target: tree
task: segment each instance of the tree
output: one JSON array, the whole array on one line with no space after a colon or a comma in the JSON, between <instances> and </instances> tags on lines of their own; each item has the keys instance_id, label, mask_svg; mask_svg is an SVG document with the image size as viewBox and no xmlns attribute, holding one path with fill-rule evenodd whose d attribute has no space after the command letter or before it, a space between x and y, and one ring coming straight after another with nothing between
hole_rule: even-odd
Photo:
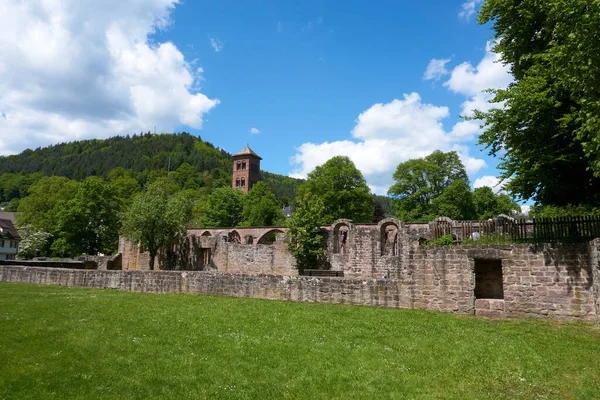
<instances>
[{"instance_id":1,"label":"tree","mask_svg":"<svg viewBox=\"0 0 600 400\"><path fill-rule=\"evenodd\" d=\"M122 220L122 233L126 238L135 243L139 243L141 251L149 251L150 261L150 270L154 269L155 258L160 251L166 251L181 243L187 232L187 224L191 218L192 204L188 197L180 193L170 196L167 190L160 185L151 185L147 190L137 195L133 200L131 206L124 212Z\"/></svg>"},{"instance_id":2,"label":"tree","mask_svg":"<svg viewBox=\"0 0 600 400\"><path fill-rule=\"evenodd\" d=\"M465 169L456 152L452 151L445 153L438 150L423 158L409 160L399 164L393 176L395 183L390 187L388 194L396 200L396 211L397 217L405 221L426 221L438 217L438 209L442 206L441 199L434 203L434 199L438 198L448 188L455 182L462 181L468 186L468 177ZM444 198L450 202L452 199L449 195ZM455 186L452 190L459 190L461 186Z\"/></svg>"},{"instance_id":3,"label":"tree","mask_svg":"<svg viewBox=\"0 0 600 400\"><path fill-rule=\"evenodd\" d=\"M52 250L61 255L74 256L84 254L113 253L117 251L118 239L120 202L113 187L109 183L98 177L89 177L79 184L77 191L71 199L57 204L57 224L51 232L57 238L52 245Z\"/></svg>"},{"instance_id":4,"label":"tree","mask_svg":"<svg viewBox=\"0 0 600 400\"><path fill-rule=\"evenodd\" d=\"M137 180L133 175L132 170L126 170L121 167L117 167L110 171L108 175L108 179L115 190L118 198L125 204L129 204L135 194L139 192L141 188Z\"/></svg>"},{"instance_id":5,"label":"tree","mask_svg":"<svg viewBox=\"0 0 600 400\"><path fill-rule=\"evenodd\" d=\"M58 206L61 202L65 202L74 197L78 189L79 183L64 177L53 176L42 178L30 187L28 196L20 200L18 208L18 217L19 225L32 225L33 229L37 231L53 232L57 229L58 221Z\"/></svg>"},{"instance_id":6,"label":"tree","mask_svg":"<svg viewBox=\"0 0 600 400\"><path fill-rule=\"evenodd\" d=\"M373 203L374 211L372 223L377 223L386 218L393 217L395 215L393 201L390 197L377 195L373 195Z\"/></svg>"},{"instance_id":7,"label":"tree","mask_svg":"<svg viewBox=\"0 0 600 400\"><path fill-rule=\"evenodd\" d=\"M433 199L431 203L434 215L439 216L445 216L455 220L470 220L476 218L475 207L473 200L473 194L468 183L465 180L459 179L451 183L448 187L443 190L441 194Z\"/></svg>"},{"instance_id":8,"label":"tree","mask_svg":"<svg viewBox=\"0 0 600 400\"><path fill-rule=\"evenodd\" d=\"M50 233L42 231L35 231L32 225L27 225L19 228L19 234L22 239L19 244L17 257L21 259L30 259L39 255L44 248L48 246L52 237Z\"/></svg>"},{"instance_id":9,"label":"tree","mask_svg":"<svg viewBox=\"0 0 600 400\"><path fill-rule=\"evenodd\" d=\"M283 223L284 217L274 194L264 182L259 181L252 188L245 197L243 204L243 221L242 225L247 226L271 226Z\"/></svg>"},{"instance_id":10,"label":"tree","mask_svg":"<svg viewBox=\"0 0 600 400\"><path fill-rule=\"evenodd\" d=\"M499 54L503 63L509 66L515 81L505 89L492 91L497 108L486 112L476 111L473 118L482 120L485 129L479 142L486 146L492 155L501 156L502 178L509 180L505 186L510 193L522 199L533 199L537 204L563 206L570 204L597 204L600 199L600 143L597 139L600 126L600 37L597 33L600 22L600 2L585 0L485 0L478 19L481 24L493 22L494 36L493 51Z\"/></svg>"},{"instance_id":11,"label":"tree","mask_svg":"<svg viewBox=\"0 0 600 400\"><path fill-rule=\"evenodd\" d=\"M520 206L513 201L507 194L495 194L490 187L484 186L474 190L473 195L473 200L475 207L475 212L478 219L483 220L496 217L501 214L511 215L511 214L522 211L521 210Z\"/></svg>"},{"instance_id":12,"label":"tree","mask_svg":"<svg viewBox=\"0 0 600 400\"><path fill-rule=\"evenodd\" d=\"M335 156L322 165L315 168L315 170L308 174L308 180L298 188L300 197L309 195L319 199L323 203L325 211L323 222L329 224L340 218L347 218L359 222L371 222L373 215L373 200L368 186L362 174L348 157L342 156Z\"/></svg>"},{"instance_id":13,"label":"tree","mask_svg":"<svg viewBox=\"0 0 600 400\"><path fill-rule=\"evenodd\" d=\"M325 240L321 226L326 222L326 210L323 201L320 196L314 195L309 193L303 195L297 199L296 208L288 225L287 238L288 248L290 252L296 259L296 267L301 271L308 268L316 268L319 258L326 252L325 247Z\"/></svg>"},{"instance_id":14,"label":"tree","mask_svg":"<svg viewBox=\"0 0 600 400\"><path fill-rule=\"evenodd\" d=\"M245 196L243 192L229 187L224 188L216 188L207 198L201 209L200 224L206 227L231 227L239 225L243 219L243 204Z\"/></svg>"}]
</instances>

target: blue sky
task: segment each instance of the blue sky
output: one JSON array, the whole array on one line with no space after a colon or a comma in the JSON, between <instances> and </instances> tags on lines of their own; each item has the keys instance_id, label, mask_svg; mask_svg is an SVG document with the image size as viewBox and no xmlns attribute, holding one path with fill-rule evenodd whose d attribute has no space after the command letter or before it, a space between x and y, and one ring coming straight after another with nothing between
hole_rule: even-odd
<instances>
[{"instance_id":1,"label":"blue sky","mask_svg":"<svg viewBox=\"0 0 600 400\"><path fill-rule=\"evenodd\" d=\"M235 1L203 2L164 0L112 0L84 3L64 0L22 2L11 0L0 6L0 23L9 32L0 39L0 74L6 77L0 87L0 155L57 142L153 130L160 132L188 131L234 154L248 143L263 158L262 169L286 175L303 176L335 154L350 155L376 192L385 193L398 163L436 150L458 150L474 185L495 184L497 160L487 156L485 150L476 145L477 123L461 123L460 114L469 114L473 108L488 108L482 89L505 86L510 80L506 67L494 62L496 56L487 50L492 30L477 24L470 10L477 9L479 0L411 1Z\"/></svg>"}]
</instances>

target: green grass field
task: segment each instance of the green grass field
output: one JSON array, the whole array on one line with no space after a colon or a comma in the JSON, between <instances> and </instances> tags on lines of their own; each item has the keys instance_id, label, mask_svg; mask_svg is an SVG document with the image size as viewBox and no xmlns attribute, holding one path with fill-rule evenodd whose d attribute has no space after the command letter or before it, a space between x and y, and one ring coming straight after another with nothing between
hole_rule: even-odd
<instances>
[{"instance_id":1,"label":"green grass field","mask_svg":"<svg viewBox=\"0 0 600 400\"><path fill-rule=\"evenodd\" d=\"M589 324L561 323L526 320L483 320L470 317L411 310L376 309L364 307L287 303L257 300L186 295L148 295L116 291L0 283L0 399L112 399L116 398L213 399L388 399L600 399L600 330Z\"/></svg>"}]
</instances>

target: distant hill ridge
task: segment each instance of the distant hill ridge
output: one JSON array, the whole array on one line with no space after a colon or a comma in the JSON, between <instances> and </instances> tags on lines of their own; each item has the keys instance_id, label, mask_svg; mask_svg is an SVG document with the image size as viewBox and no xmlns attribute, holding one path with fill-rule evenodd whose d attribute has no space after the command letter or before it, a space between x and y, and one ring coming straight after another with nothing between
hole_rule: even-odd
<instances>
[{"instance_id":1,"label":"distant hill ridge","mask_svg":"<svg viewBox=\"0 0 600 400\"><path fill-rule=\"evenodd\" d=\"M112 169L119 167L133 171L140 181L145 181L150 174L175 170L185 163L192 165L195 171L205 176L210 174L219 185L226 185L232 173L233 160L231 154L196 136L185 132L176 134L153 134L149 133L129 136L117 136L106 139L84 140L58 144L32 150L28 149L17 155L0 157L0 175L7 173L20 173L24 174L41 173L47 176L64 176L71 179L82 180L89 176L100 176L105 178ZM283 196L294 199L297 186L303 181L263 171L263 179L279 198Z\"/></svg>"}]
</instances>

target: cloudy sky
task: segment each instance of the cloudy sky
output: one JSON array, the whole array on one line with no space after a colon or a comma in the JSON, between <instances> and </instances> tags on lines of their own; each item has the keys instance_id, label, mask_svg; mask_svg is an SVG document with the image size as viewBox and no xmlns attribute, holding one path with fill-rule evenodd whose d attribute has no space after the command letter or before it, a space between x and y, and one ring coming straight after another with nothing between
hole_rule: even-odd
<instances>
[{"instance_id":1,"label":"cloudy sky","mask_svg":"<svg viewBox=\"0 0 600 400\"><path fill-rule=\"evenodd\" d=\"M490 27L477 25L475 19L480 0L365 1L309 0L298 2L263 0L204 2L169 0L1 0L0 9L0 156L54 143L151 131L170 132L188 131L232 153L248 144L264 158L263 169L277 173L302 177L334 155L347 155L355 162L377 194L386 192L398 163L439 149L459 151L474 186L495 184L497 161L476 145L479 123L462 121L460 115L470 116L474 108L486 109L488 97L481 90L506 86L512 78L489 50Z\"/></svg>"}]
</instances>

